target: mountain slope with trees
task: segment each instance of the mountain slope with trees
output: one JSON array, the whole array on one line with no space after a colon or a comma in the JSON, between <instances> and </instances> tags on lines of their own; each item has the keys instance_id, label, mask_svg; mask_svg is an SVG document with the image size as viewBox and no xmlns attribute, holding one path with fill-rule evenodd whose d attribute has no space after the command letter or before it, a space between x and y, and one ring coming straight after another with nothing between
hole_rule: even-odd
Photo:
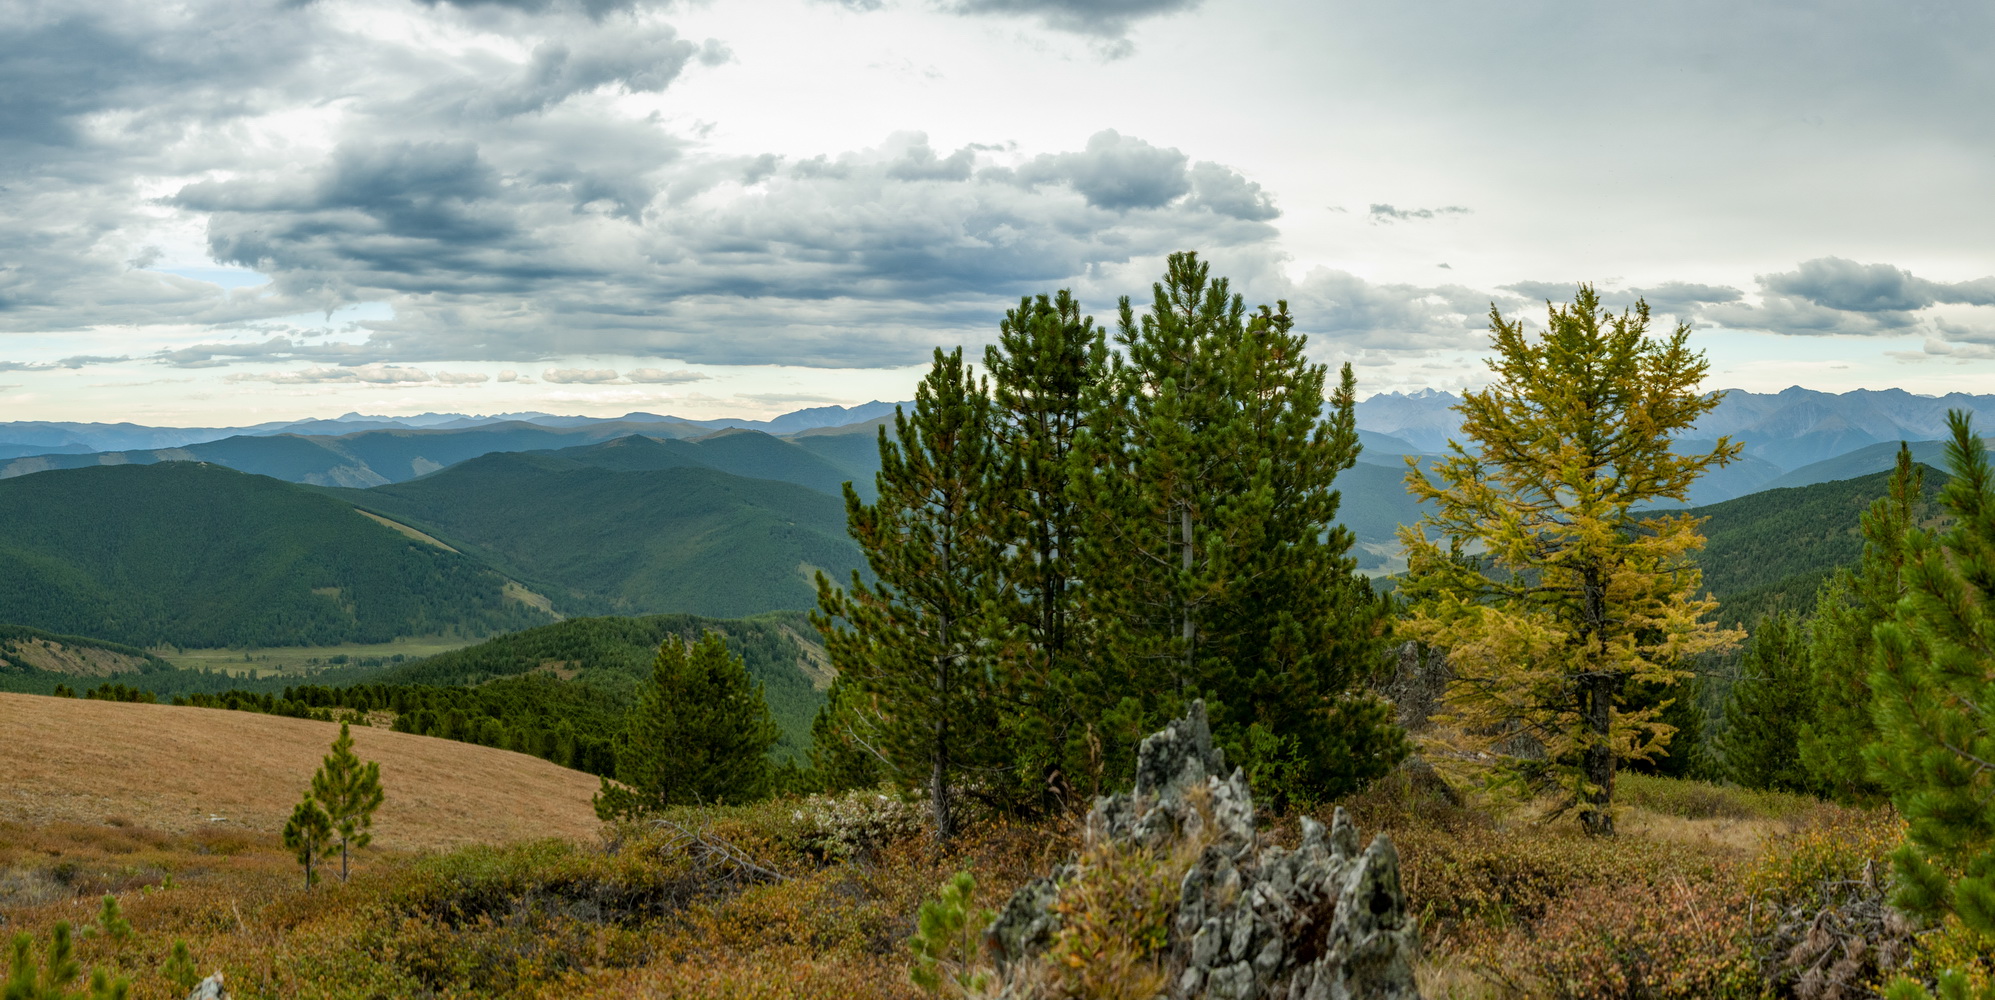
<instances>
[{"instance_id":1,"label":"mountain slope with trees","mask_svg":"<svg viewBox=\"0 0 1995 1000\"><path fill-rule=\"evenodd\" d=\"M680 612L726 618L810 606L815 596L810 581L819 568L844 575L863 563L844 531L840 502L825 493L788 483L744 478L700 466L628 471L592 467L552 455L497 452L418 480L366 490L328 491L358 507L417 527L549 596L558 610L572 614Z\"/></svg>"},{"instance_id":2,"label":"mountain slope with trees","mask_svg":"<svg viewBox=\"0 0 1995 1000\"><path fill-rule=\"evenodd\" d=\"M147 466L115 466L50 473L0 482L0 621L138 646L172 645L186 647L309 645L384 641L407 635L484 634L543 623L548 615L505 595L506 578L468 557L417 541L355 511L352 505L298 486L213 465L178 462Z\"/></svg>"}]
</instances>

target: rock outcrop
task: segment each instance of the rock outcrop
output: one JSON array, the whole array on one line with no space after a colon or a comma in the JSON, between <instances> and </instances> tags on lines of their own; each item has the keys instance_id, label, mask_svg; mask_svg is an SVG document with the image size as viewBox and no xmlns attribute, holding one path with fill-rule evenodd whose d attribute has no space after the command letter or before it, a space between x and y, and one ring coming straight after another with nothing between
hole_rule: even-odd
<instances>
[{"instance_id":1,"label":"rock outcrop","mask_svg":"<svg viewBox=\"0 0 1995 1000\"><path fill-rule=\"evenodd\" d=\"M211 976L197 984L185 1000L229 1000L230 995L224 985L224 976L221 971L217 971Z\"/></svg>"},{"instance_id":2,"label":"rock outcrop","mask_svg":"<svg viewBox=\"0 0 1995 1000\"><path fill-rule=\"evenodd\" d=\"M1417 927L1400 885L1397 854L1383 834L1362 850L1349 816L1340 807L1330 828L1304 817L1300 846L1294 850L1259 843L1250 789L1241 770L1226 771L1223 753L1213 746L1202 702L1194 704L1188 714L1142 742L1133 792L1099 799L1088 818L1089 842L1157 852L1198 850L1183 876L1166 950L1155 957L1168 978L1166 996L1185 1000L1419 1000L1413 969L1419 947ZM1060 934L1060 886L1087 875L1083 869L1067 866L1018 890L986 934L1001 971L1011 972L1040 959Z\"/></svg>"}]
</instances>

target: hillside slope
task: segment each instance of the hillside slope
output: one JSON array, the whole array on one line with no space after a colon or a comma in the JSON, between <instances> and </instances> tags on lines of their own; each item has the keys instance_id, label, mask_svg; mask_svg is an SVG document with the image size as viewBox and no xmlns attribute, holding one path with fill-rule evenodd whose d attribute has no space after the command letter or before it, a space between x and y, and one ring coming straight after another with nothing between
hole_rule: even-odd
<instances>
[{"instance_id":1,"label":"hillside slope","mask_svg":"<svg viewBox=\"0 0 1995 1000\"><path fill-rule=\"evenodd\" d=\"M464 556L413 540L342 502L303 487L210 465L178 462L147 466L113 466L53 472L0 482L0 620L61 633L92 636L129 645L200 647L302 645L387 641L399 636L456 632L479 635L546 622L548 615L504 596L505 578Z\"/></svg>"},{"instance_id":2,"label":"hillside slope","mask_svg":"<svg viewBox=\"0 0 1995 1000\"><path fill-rule=\"evenodd\" d=\"M1773 489L1687 512L1704 518L1706 545L1697 558L1704 572L1704 586L1721 601L1720 620L1749 622L1761 612L1779 605L1804 612L1812 608L1816 589L1837 567L1854 564L1862 553L1861 516L1873 502L1886 494L1891 474L1884 473L1793 488ZM1927 466L1924 470L1925 495L1929 505L1947 479L1944 474Z\"/></svg>"},{"instance_id":3,"label":"hillside slope","mask_svg":"<svg viewBox=\"0 0 1995 1000\"><path fill-rule=\"evenodd\" d=\"M0 746L0 815L29 823L70 822L99 823L117 816L160 831L182 832L204 827L245 828L269 834L279 831L339 729L335 724L224 710L0 694L0 718L8 737ZM374 820L375 843L389 849L427 849L552 837L582 841L598 829L590 800L598 787L597 778L526 755L463 743L354 726L355 753L380 763L386 800Z\"/></svg>"},{"instance_id":4,"label":"hillside slope","mask_svg":"<svg viewBox=\"0 0 1995 1000\"><path fill-rule=\"evenodd\" d=\"M142 649L80 636L58 634L24 626L0 625L0 690L9 690L16 681L45 680L52 685L58 678L95 679L174 670L171 663Z\"/></svg>"},{"instance_id":5,"label":"hillside slope","mask_svg":"<svg viewBox=\"0 0 1995 1000\"><path fill-rule=\"evenodd\" d=\"M801 749L810 746L810 727L831 678L821 639L803 613L780 612L741 619L723 620L678 614L626 617L579 618L495 637L482 643L392 668L378 678L378 684L480 685L492 680L537 673L566 678L569 682L628 696L646 678L659 644L670 635L693 640L708 630L722 632L731 651L743 658L749 672L759 684L789 748Z\"/></svg>"},{"instance_id":6,"label":"hillside slope","mask_svg":"<svg viewBox=\"0 0 1995 1000\"><path fill-rule=\"evenodd\" d=\"M598 468L550 455L503 453L484 456L418 480L366 490L328 490L358 507L415 526L548 595L561 612L575 614L680 612L723 618L814 606L813 574L820 568L841 580L863 564L859 551L847 536L843 503L829 494L793 484L739 477L700 466L628 471Z\"/></svg>"}]
</instances>

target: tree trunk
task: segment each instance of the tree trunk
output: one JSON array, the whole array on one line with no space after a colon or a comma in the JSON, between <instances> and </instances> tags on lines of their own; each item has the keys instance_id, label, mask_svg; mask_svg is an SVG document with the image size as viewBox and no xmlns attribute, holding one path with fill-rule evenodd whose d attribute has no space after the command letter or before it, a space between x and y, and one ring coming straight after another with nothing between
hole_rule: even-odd
<instances>
[{"instance_id":1,"label":"tree trunk","mask_svg":"<svg viewBox=\"0 0 1995 1000\"><path fill-rule=\"evenodd\" d=\"M1195 660L1195 628L1189 601L1181 607L1181 638L1184 648L1184 663L1179 685L1181 694L1186 692L1187 686L1192 683ZM1189 505L1180 504L1181 561L1182 569L1188 575L1194 566L1194 554L1192 514Z\"/></svg>"},{"instance_id":2,"label":"tree trunk","mask_svg":"<svg viewBox=\"0 0 1995 1000\"><path fill-rule=\"evenodd\" d=\"M348 842L346 838L342 836L341 841L341 870L340 879L342 883L347 882L349 873L348 850Z\"/></svg>"},{"instance_id":3,"label":"tree trunk","mask_svg":"<svg viewBox=\"0 0 1995 1000\"><path fill-rule=\"evenodd\" d=\"M953 838L953 811L947 783L947 760L942 729L938 724L936 741L933 751L930 783L932 814L935 830L935 839L938 845L945 844Z\"/></svg>"},{"instance_id":4,"label":"tree trunk","mask_svg":"<svg viewBox=\"0 0 1995 1000\"><path fill-rule=\"evenodd\" d=\"M1583 797L1580 818L1584 830L1592 836L1612 836L1616 833L1610 807L1617 760L1610 738L1615 694L1619 686L1618 678L1610 675L1592 675L1581 681L1585 703L1584 722L1590 739L1583 758L1584 773L1591 788Z\"/></svg>"}]
</instances>

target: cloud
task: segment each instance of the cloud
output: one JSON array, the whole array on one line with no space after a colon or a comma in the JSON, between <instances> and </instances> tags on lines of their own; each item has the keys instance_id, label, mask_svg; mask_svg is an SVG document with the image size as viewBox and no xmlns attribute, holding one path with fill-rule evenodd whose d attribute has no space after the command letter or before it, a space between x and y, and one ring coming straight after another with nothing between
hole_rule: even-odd
<instances>
[{"instance_id":1,"label":"cloud","mask_svg":"<svg viewBox=\"0 0 1995 1000\"><path fill-rule=\"evenodd\" d=\"M1319 267L1308 272L1286 295L1298 329L1310 335L1313 352L1332 346L1348 353L1362 350L1392 352L1472 349L1482 347L1491 295L1458 285L1424 286L1394 283L1373 283L1345 271Z\"/></svg>"},{"instance_id":2,"label":"cloud","mask_svg":"<svg viewBox=\"0 0 1995 1000\"><path fill-rule=\"evenodd\" d=\"M277 384L364 384L388 385L434 381L429 373L415 368L378 364L366 364L349 367L328 368L319 367L287 372L239 373L225 377L231 381L259 381Z\"/></svg>"},{"instance_id":3,"label":"cloud","mask_svg":"<svg viewBox=\"0 0 1995 1000\"><path fill-rule=\"evenodd\" d=\"M1118 39L1140 20L1188 11L1198 6L1201 0L955 0L943 4L944 8L956 13L974 15L1032 16L1053 30Z\"/></svg>"},{"instance_id":4,"label":"cloud","mask_svg":"<svg viewBox=\"0 0 1995 1000\"><path fill-rule=\"evenodd\" d=\"M1757 275L1760 302L1726 301L1701 310L1701 318L1730 327L1801 336L1831 335L1868 336L1909 334L1923 330L1949 340L1972 335L1970 327L1946 321L1937 311L1942 306L1995 306L1995 276L1952 283L1923 279L1904 269L1885 263L1864 264L1829 256L1803 262L1791 271Z\"/></svg>"},{"instance_id":5,"label":"cloud","mask_svg":"<svg viewBox=\"0 0 1995 1000\"><path fill-rule=\"evenodd\" d=\"M619 375L616 371L608 369L548 369L542 373L542 379L547 382L562 384L580 383L587 384L602 384L618 382Z\"/></svg>"},{"instance_id":6,"label":"cloud","mask_svg":"<svg viewBox=\"0 0 1995 1000\"><path fill-rule=\"evenodd\" d=\"M1438 208L1400 209L1390 204L1372 203L1368 210L1367 221L1373 224L1389 224L1397 222L1429 220L1444 216L1472 214L1472 210L1461 206L1446 206Z\"/></svg>"},{"instance_id":7,"label":"cloud","mask_svg":"<svg viewBox=\"0 0 1995 1000\"><path fill-rule=\"evenodd\" d=\"M502 370L497 376L497 381L503 383L510 383L520 380L517 372L513 370Z\"/></svg>"},{"instance_id":8,"label":"cloud","mask_svg":"<svg viewBox=\"0 0 1995 1000\"><path fill-rule=\"evenodd\" d=\"M658 384L680 384L710 379L710 375L687 369L680 369L668 371L654 368L640 368L627 373L628 380L635 383Z\"/></svg>"},{"instance_id":9,"label":"cloud","mask_svg":"<svg viewBox=\"0 0 1995 1000\"><path fill-rule=\"evenodd\" d=\"M490 377L482 373L437 371L433 373L435 380L441 383L449 385L458 385L481 384L489 381Z\"/></svg>"},{"instance_id":10,"label":"cloud","mask_svg":"<svg viewBox=\"0 0 1995 1000\"><path fill-rule=\"evenodd\" d=\"M1023 184L1065 183L1081 194L1092 207L1114 210L1161 207L1190 192L1191 183L1187 168L1188 158L1178 150L1159 148L1136 137L1125 137L1111 128L1092 135L1083 152L1040 155L1016 172Z\"/></svg>"}]
</instances>

